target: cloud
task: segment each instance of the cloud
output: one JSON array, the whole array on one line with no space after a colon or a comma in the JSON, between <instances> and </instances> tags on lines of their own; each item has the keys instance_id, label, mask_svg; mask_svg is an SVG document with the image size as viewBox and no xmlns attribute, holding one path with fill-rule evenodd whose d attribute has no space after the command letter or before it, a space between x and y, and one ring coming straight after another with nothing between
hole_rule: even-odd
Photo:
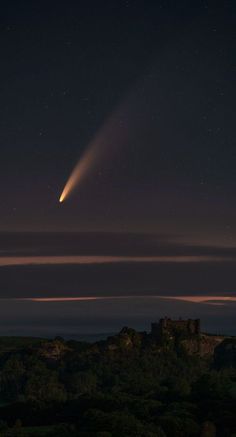
<instances>
[{"instance_id":1,"label":"cloud","mask_svg":"<svg viewBox=\"0 0 236 437\"><path fill-rule=\"evenodd\" d=\"M25 233L0 233L0 257L8 257L46 256L105 256L142 257L147 256L151 257L164 256L203 256L236 258L236 247L215 246L186 242L186 239L180 235L143 233L99 232L67 233L32 233L29 232Z\"/></svg>"},{"instance_id":2,"label":"cloud","mask_svg":"<svg viewBox=\"0 0 236 437\"><path fill-rule=\"evenodd\" d=\"M133 295L184 296L195 295L227 295L235 293L235 262L169 263L171 262L141 263L119 262L121 263L89 264L32 265L0 267L0 298L23 297L98 296Z\"/></svg>"},{"instance_id":3,"label":"cloud","mask_svg":"<svg viewBox=\"0 0 236 437\"><path fill-rule=\"evenodd\" d=\"M73 265L80 264L78 265L89 264L100 264L123 263L192 263L215 262L222 262L233 261L232 258L221 257L205 255L169 256L147 256L143 257L137 256L91 256L57 256L54 255L50 256L22 256L0 257L0 266L5 267L3 266L46 265L56 265L69 264Z\"/></svg>"},{"instance_id":4,"label":"cloud","mask_svg":"<svg viewBox=\"0 0 236 437\"><path fill-rule=\"evenodd\" d=\"M182 241L180 237L173 235L139 234L123 233L104 233L12 233L0 234L0 298L101 296L136 295L176 296L225 295L234 294L235 288L236 248L216 247L188 244Z\"/></svg>"},{"instance_id":5,"label":"cloud","mask_svg":"<svg viewBox=\"0 0 236 437\"><path fill-rule=\"evenodd\" d=\"M18 299L19 300L31 301L36 302L48 302L46 303L55 302L77 302L92 301L123 300L137 300L141 299L152 300L161 299L173 301L178 301L189 302L197 304L218 305L225 305L233 302L234 304L236 301L236 296L208 296L210 295L202 296L161 296L135 295L131 296L127 295L128 296L94 296L64 297L38 297L34 298Z\"/></svg>"}]
</instances>

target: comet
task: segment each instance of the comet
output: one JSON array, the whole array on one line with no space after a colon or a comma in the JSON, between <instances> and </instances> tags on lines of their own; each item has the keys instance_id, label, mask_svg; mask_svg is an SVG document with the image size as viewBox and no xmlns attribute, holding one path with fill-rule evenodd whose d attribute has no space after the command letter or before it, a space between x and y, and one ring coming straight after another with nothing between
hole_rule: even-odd
<instances>
[{"instance_id":1,"label":"comet","mask_svg":"<svg viewBox=\"0 0 236 437\"><path fill-rule=\"evenodd\" d=\"M122 148L130 145L134 141L134 137L138 136L142 129L142 124L139 119L143 120L145 114L149 113L149 107L145 101L140 103L140 95L136 87L133 91L129 93L125 100L123 100L105 121L105 122L86 148L79 161L74 168L65 185L58 201L62 203L70 196L72 192L84 182L94 170L105 170L111 167L117 152L120 153ZM149 115L144 119L150 119ZM139 89L143 90L143 86Z\"/></svg>"},{"instance_id":2,"label":"comet","mask_svg":"<svg viewBox=\"0 0 236 437\"><path fill-rule=\"evenodd\" d=\"M89 169L92 169L94 164L96 160L97 154L96 149L97 151L97 140L96 142L92 142L92 143L82 157L73 170L60 196L59 201L61 203L65 201L65 200L68 196L75 188L85 177L88 173Z\"/></svg>"},{"instance_id":3,"label":"comet","mask_svg":"<svg viewBox=\"0 0 236 437\"><path fill-rule=\"evenodd\" d=\"M84 180L89 176L91 172L99 167L101 169L111 165L115 150L120 150L120 146L124 143L125 132L127 131L127 127L121 126L120 121L122 116L121 107L120 107L110 116L91 141L69 177L60 196L59 201L61 203L65 201L75 188L79 187Z\"/></svg>"}]
</instances>

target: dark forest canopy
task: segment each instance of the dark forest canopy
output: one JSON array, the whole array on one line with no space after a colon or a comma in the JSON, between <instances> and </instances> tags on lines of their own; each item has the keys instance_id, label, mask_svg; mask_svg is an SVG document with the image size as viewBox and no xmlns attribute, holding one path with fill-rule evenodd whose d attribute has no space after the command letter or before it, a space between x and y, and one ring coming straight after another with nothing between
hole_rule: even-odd
<instances>
[{"instance_id":1,"label":"dark forest canopy","mask_svg":"<svg viewBox=\"0 0 236 437\"><path fill-rule=\"evenodd\" d=\"M196 352L193 343L200 344L203 340L201 335L184 335L177 332L173 339L166 337L159 341L145 333L139 333L132 329L124 328L119 334L104 341L91 344L73 341L65 341L61 338L50 340L23 338L0 338L0 436L104 436L182 437L191 436L233 436L236 431L235 411L236 405L236 338L224 339L212 352L202 355Z\"/></svg>"}]
</instances>

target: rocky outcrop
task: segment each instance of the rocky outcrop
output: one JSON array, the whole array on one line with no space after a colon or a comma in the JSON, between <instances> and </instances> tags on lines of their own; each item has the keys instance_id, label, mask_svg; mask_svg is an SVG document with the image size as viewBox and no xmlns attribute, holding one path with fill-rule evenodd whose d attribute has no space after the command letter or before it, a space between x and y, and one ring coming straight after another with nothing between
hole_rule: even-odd
<instances>
[{"instance_id":1,"label":"rocky outcrop","mask_svg":"<svg viewBox=\"0 0 236 437\"><path fill-rule=\"evenodd\" d=\"M194 336L190 338L184 340L183 339L181 343L185 350L191 355L199 355L203 357L204 356L212 356L214 353L216 347L221 343L222 343L225 338L226 337L220 336L216 336L204 334L200 334L199 336Z\"/></svg>"},{"instance_id":2,"label":"rocky outcrop","mask_svg":"<svg viewBox=\"0 0 236 437\"><path fill-rule=\"evenodd\" d=\"M108 350L127 349L131 349L136 347L140 347L143 341L144 337L146 333L140 333L136 331L133 329L126 327L124 327L117 336L109 337L107 343Z\"/></svg>"},{"instance_id":3,"label":"rocky outcrop","mask_svg":"<svg viewBox=\"0 0 236 437\"><path fill-rule=\"evenodd\" d=\"M62 358L64 354L70 350L70 349L63 341L57 340L52 340L54 341L49 341L43 344L39 350L38 353L40 356L48 360L55 361L57 361Z\"/></svg>"}]
</instances>

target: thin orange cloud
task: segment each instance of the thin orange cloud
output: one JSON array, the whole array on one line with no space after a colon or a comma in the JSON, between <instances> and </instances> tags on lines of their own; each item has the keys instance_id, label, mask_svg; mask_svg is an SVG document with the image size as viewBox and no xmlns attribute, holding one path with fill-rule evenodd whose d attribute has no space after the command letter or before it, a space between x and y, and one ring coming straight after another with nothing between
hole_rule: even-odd
<instances>
[{"instance_id":1,"label":"thin orange cloud","mask_svg":"<svg viewBox=\"0 0 236 437\"><path fill-rule=\"evenodd\" d=\"M147 296L143 295L133 296L127 295L129 296L89 296L67 297L45 297L25 298L21 298L18 300L24 300L36 302L57 302L90 301L102 300L131 299L157 299L172 300L176 300L194 303L210 304L219 305L229 302L236 302L236 296L211 296L207 295L201 296L155 296L151 295Z\"/></svg>"},{"instance_id":2,"label":"thin orange cloud","mask_svg":"<svg viewBox=\"0 0 236 437\"><path fill-rule=\"evenodd\" d=\"M34 265L45 265L53 264L51 265L72 264L92 264L115 263L133 262L140 263L149 263L153 262L160 263L190 263L213 262L222 262L235 260L233 258L201 255L183 256L144 256L140 257L128 256L93 256L74 255L72 256L34 256L0 257L0 266Z\"/></svg>"}]
</instances>

